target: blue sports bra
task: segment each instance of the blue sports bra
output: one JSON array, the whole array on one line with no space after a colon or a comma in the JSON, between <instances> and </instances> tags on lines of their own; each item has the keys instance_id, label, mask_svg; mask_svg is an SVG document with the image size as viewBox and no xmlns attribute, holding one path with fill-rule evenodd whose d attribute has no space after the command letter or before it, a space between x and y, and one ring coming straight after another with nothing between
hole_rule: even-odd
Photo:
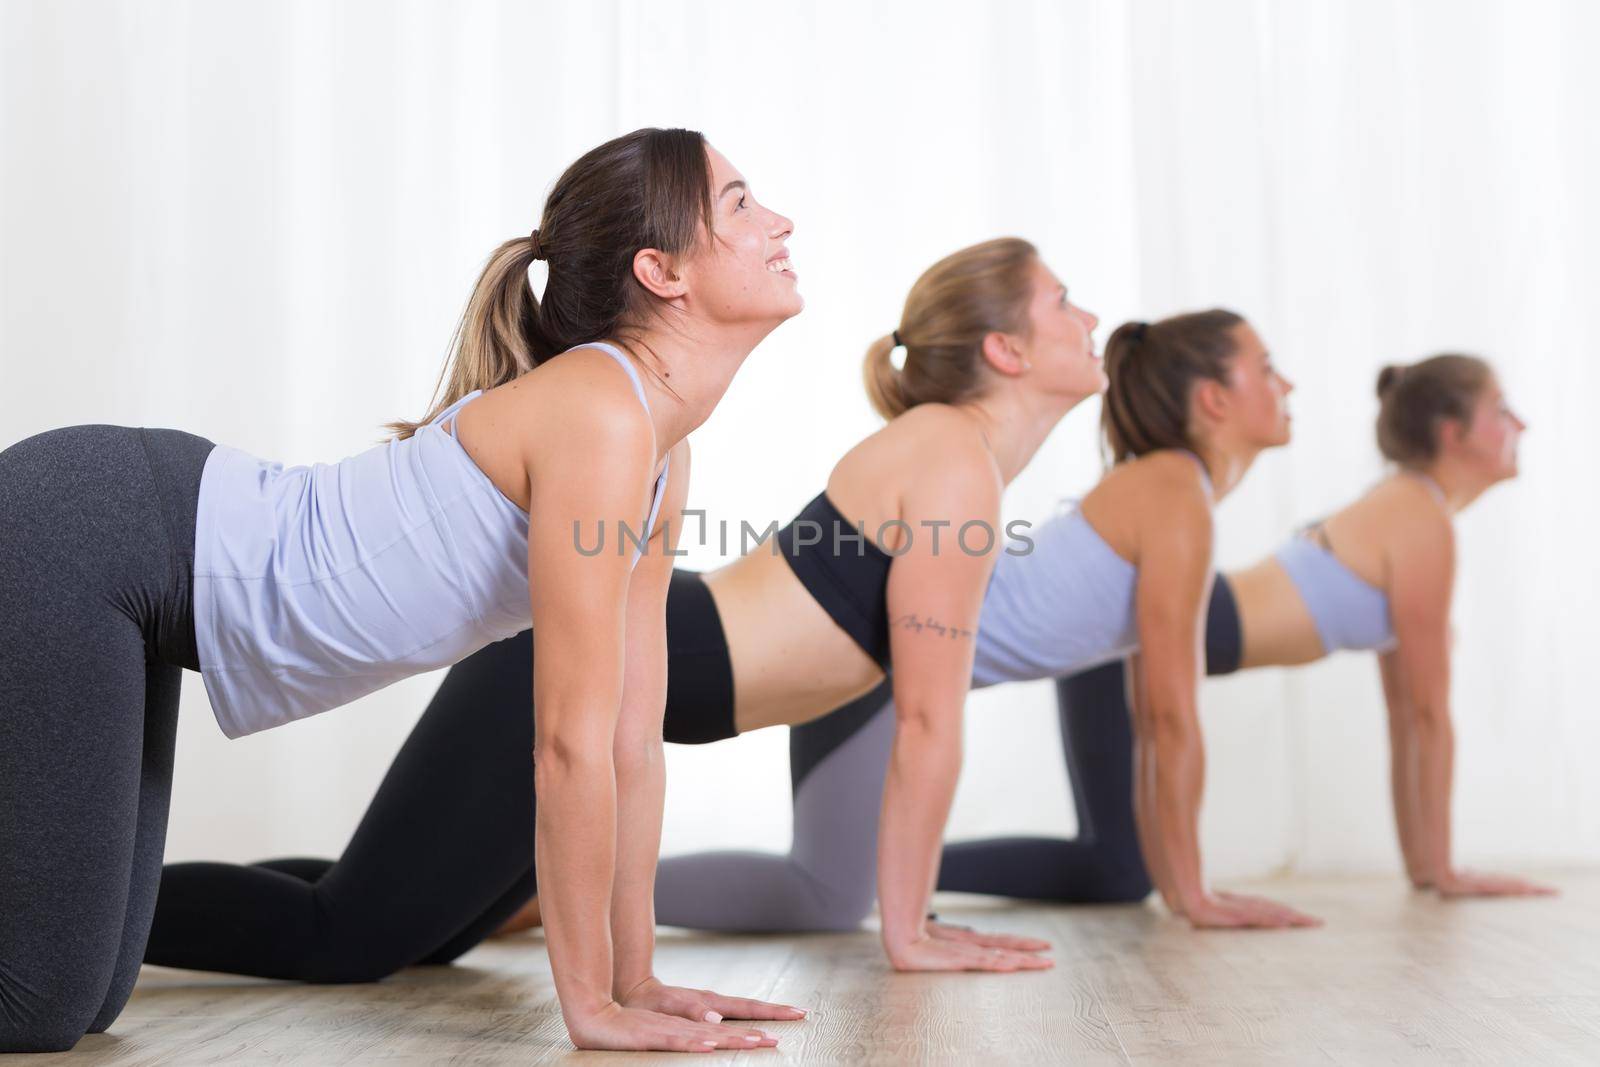
<instances>
[{"instance_id":1,"label":"blue sports bra","mask_svg":"<svg viewBox=\"0 0 1600 1067\"><path fill-rule=\"evenodd\" d=\"M1388 651L1394 647L1395 638L1386 592L1358 576L1325 547L1303 532L1278 550L1274 556L1293 582L1314 622L1326 654L1341 650Z\"/></svg>"}]
</instances>

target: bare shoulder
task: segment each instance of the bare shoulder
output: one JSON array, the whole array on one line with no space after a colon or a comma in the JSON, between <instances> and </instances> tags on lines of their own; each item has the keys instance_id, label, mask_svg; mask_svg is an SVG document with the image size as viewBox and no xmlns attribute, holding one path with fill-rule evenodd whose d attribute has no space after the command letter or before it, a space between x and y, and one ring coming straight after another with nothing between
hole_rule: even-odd
<instances>
[{"instance_id":1,"label":"bare shoulder","mask_svg":"<svg viewBox=\"0 0 1600 1067\"><path fill-rule=\"evenodd\" d=\"M1100 495L1105 503L1122 511L1166 520L1195 519L1210 525L1211 505L1208 491L1199 468L1191 457L1171 450L1161 450L1119 465L1111 469L1085 500L1087 506L1091 498Z\"/></svg>"},{"instance_id":2,"label":"bare shoulder","mask_svg":"<svg viewBox=\"0 0 1600 1067\"><path fill-rule=\"evenodd\" d=\"M829 479L829 492L843 508L845 501L894 498L903 500L911 493L965 501L974 506L997 506L1003 487L1000 471L974 419L948 405L927 403L907 411L855 446L837 463Z\"/></svg>"},{"instance_id":3,"label":"bare shoulder","mask_svg":"<svg viewBox=\"0 0 1600 1067\"><path fill-rule=\"evenodd\" d=\"M654 453L654 427L626 372L609 355L594 349L580 349L559 355L491 393L503 405L502 431L525 442L524 454L559 456L569 460L583 454L603 453L601 460L626 457L650 463Z\"/></svg>"},{"instance_id":4,"label":"bare shoulder","mask_svg":"<svg viewBox=\"0 0 1600 1067\"><path fill-rule=\"evenodd\" d=\"M1367 528L1375 532L1389 555L1415 555L1421 553L1453 553L1455 542L1454 524L1427 486L1417 478L1397 473L1386 478L1346 510L1361 515Z\"/></svg>"},{"instance_id":5,"label":"bare shoulder","mask_svg":"<svg viewBox=\"0 0 1600 1067\"><path fill-rule=\"evenodd\" d=\"M1211 550L1212 516L1210 499L1198 467L1191 457L1173 452L1157 452L1113 467L1079 505L1085 520L1119 556L1138 565L1148 551L1169 552L1174 544L1193 547L1204 556Z\"/></svg>"}]
</instances>

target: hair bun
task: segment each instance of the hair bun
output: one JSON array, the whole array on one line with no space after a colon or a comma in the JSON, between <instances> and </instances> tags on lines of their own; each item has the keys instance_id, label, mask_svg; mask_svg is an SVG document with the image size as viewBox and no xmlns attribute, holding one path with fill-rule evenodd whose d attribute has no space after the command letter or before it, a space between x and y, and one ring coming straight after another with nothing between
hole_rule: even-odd
<instances>
[{"instance_id":1,"label":"hair bun","mask_svg":"<svg viewBox=\"0 0 1600 1067\"><path fill-rule=\"evenodd\" d=\"M1394 390L1399 384L1405 372L1406 368L1400 365L1387 365L1380 370L1376 382L1376 394L1380 399Z\"/></svg>"}]
</instances>

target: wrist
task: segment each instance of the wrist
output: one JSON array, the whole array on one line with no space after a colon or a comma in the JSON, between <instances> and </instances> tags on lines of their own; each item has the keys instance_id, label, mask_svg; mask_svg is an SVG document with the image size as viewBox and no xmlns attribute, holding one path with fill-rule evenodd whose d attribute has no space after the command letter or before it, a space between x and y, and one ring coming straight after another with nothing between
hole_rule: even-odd
<instances>
[{"instance_id":1,"label":"wrist","mask_svg":"<svg viewBox=\"0 0 1600 1067\"><path fill-rule=\"evenodd\" d=\"M570 1005L563 1001L561 1005L562 1016L570 1031L589 1021L603 1016L610 1012L620 1010L621 1006L617 999L609 997L585 997Z\"/></svg>"},{"instance_id":2,"label":"wrist","mask_svg":"<svg viewBox=\"0 0 1600 1067\"><path fill-rule=\"evenodd\" d=\"M891 954L896 950L911 944L926 936L925 920L920 916L913 921L883 922L881 933L881 939L884 946Z\"/></svg>"},{"instance_id":3,"label":"wrist","mask_svg":"<svg viewBox=\"0 0 1600 1067\"><path fill-rule=\"evenodd\" d=\"M636 974L627 976L619 975L613 980L612 997L618 1003L625 1004L631 999L640 995L661 984L659 980L649 971L642 975Z\"/></svg>"}]
</instances>

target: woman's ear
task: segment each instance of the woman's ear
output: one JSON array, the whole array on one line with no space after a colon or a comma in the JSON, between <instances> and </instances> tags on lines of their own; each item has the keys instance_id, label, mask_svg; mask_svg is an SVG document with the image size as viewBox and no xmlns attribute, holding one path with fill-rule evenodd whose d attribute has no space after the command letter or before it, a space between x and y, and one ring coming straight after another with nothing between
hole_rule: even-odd
<instances>
[{"instance_id":1,"label":"woman's ear","mask_svg":"<svg viewBox=\"0 0 1600 1067\"><path fill-rule=\"evenodd\" d=\"M1019 377L1031 368L1031 364L1013 336L1002 332L994 331L985 335L982 344L982 353L986 362L998 372L1008 377Z\"/></svg>"},{"instance_id":2,"label":"woman's ear","mask_svg":"<svg viewBox=\"0 0 1600 1067\"><path fill-rule=\"evenodd\" d=\"M659 298L666 300L674 299L685 294L687 287L679 272L673 257L659 250L646 248L636 252L633 261L633 274L643 287Z\"/></svg>"},{"instance_id":3,"label":"woman's ear","mask_svg":"<svg viewBox=\"0 0 1600 1067\"><path fill-rule=\"evenodd\" d=\"M1227 386L1223 383L1209 378L1203 378L1194 387L1193 394L1196 413L1203 419L1215 423L1225 421L1231 409L1232 399Z\"/></svg>"},{"instance_id":4,"label":"woman's ear","mask_svg":"<svg viewBox=\"0 0 1600 1067\"><path fill-rule=\"evenodd\" d=\"M1459 447L1467 435L1467 424L1462 420L1454 418L1443 418L1438 424L1438 451Z\"/></svg>"}]
</instances>

